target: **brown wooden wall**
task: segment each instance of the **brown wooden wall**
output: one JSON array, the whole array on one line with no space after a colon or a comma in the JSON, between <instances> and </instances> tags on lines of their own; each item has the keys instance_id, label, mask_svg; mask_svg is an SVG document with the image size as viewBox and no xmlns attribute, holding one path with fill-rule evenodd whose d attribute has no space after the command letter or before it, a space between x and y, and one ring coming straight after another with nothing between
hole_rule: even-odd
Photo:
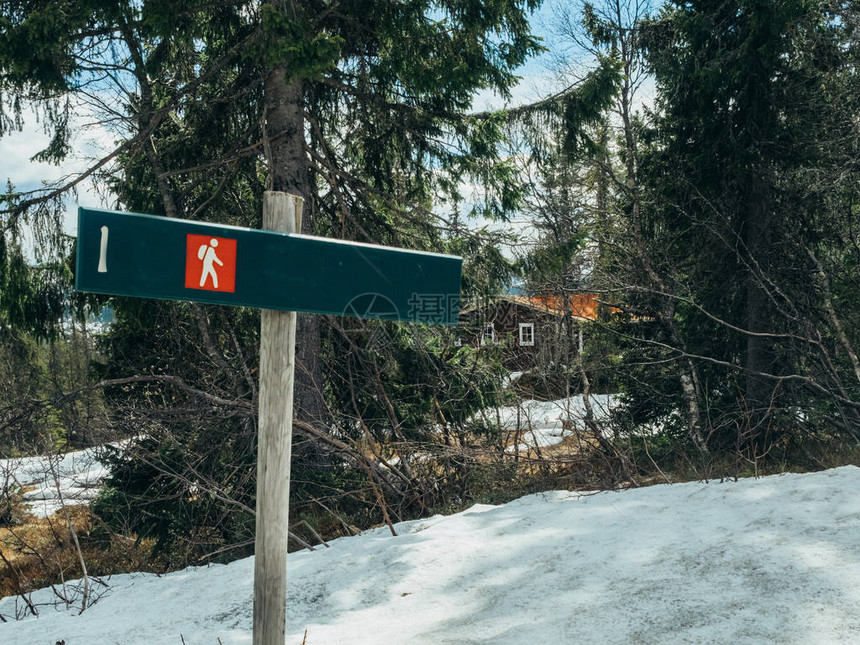
<instances>
[{"instance_id":1,"label":"brown wooden wall","mask_svg":"<svg viewBox=\"0 0 860 645\"><path fill-rule=\"evenodd\" d=\"M522 370L565 361L564 353L569 346L575 353L577 345L578 324L574 324L573 332L566 330L563 316L509 301L501 300L474 309L460 315L461 342L477 347L481 346L482 333L485 327L492 323L495 331L496 343L506 343L505 364L510 370ZM520 323L534 323L534 346L520 346L519 327Z\"/></svg>"}]
</instances>

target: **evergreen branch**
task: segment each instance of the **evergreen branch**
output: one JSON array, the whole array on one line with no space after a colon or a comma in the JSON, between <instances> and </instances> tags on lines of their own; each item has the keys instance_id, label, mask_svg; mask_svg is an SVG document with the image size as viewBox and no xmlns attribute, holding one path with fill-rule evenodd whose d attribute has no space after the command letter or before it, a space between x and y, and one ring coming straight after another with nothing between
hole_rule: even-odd
<instances>
[{"instance_id":1,"label":"evergreen branch","mask_svg":"<svg viewBox=\"0 0 860 645\"><path fill-rule=\"evenodd\" d=\"M220 407L227 407L240 408L250 412L254 407L251 401L240 399L226 399L195 388L186 383L184 379L170 375L138 375L134 376L103 380L91 385L83 387L50 402L44 401L41 405L60 405L89 392L106 388L137 383L147 383L156 382L171 385L186 393Z\"/></svg>"},{"instance_id":2,"label":"evergreen branch","mask_svg":"<svg viewBox=\"0 0 860 645\"><path fill-rule=\"evenodd\" d=\"M794 374L780 375L754 369L710 356L696 354L657 340L627 334L609 326L594 322L602 328L619 337L670 351L674 354L673 360L691 359L723 367L736 372L775 381L778 385L784 382L799 382L813 390L849 407L860 411L860 402L856 402L832 391L812 378L801 374Z\"/></svg>"},{"instance_id":3,"label":"evergreen branch","mask_svg":"<svg viewBox=\"0 0 860 645\"><path fill-rule=\"evenodd\" d=\"M490 110L473 113L468 115L468 118L478 120L486 120L498 116L500 113L512 120L524 115L542 111L562 105L588 78L584 78L576 81L568 86L564 89L538 101L513 108L498 110Z\"/></svg>"},{"instance_id":4,"label":"evergreen branch","mask_svg":"<svg viewBox=\"0 0 860 645\"><path fill-rule=\"evenodd\" d=\"M0 215L10 215L14 217L34 206L59 197L78 185L112 160L146 140L155 132L165 117L187 96L193 95L199 87L225 68L244 48L260 36L256 33L250 35L235 45L203 73L178 90L166 105L152 111L149 122L145 128L137 133L71 180L58 187L46 190L20 194L33 194L37 192L46 192L36 197L24 200L9 208L0 209Z\"/></svg>"}]
</instances>

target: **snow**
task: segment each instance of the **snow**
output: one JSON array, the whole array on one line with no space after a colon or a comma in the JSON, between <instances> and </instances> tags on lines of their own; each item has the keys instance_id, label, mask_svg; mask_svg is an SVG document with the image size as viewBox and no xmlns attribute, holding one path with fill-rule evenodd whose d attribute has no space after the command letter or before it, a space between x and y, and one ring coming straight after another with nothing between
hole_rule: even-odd
<instances>
[{"instance_id":1,"label":"snow","mask_svg":"<svg viewBox=\"0 0 860 645\"><path fill-rule=\"evenodd\" d=\"M401 523L395 538L383 528L330 542L331 548L289 555L287 645L300 645L306 628L308 645L336 644L554 643L649 644L846 644L860 641L860 468L846 467L813 474L794 474L722 483L688 483L592 494L559 491L525 497L500 507L477 506L455 515ZM79 616L78 609L47 606L56 598L50 589L33 593L33 601L43 605L39 617L0 624L0 643L11 645L64 641L69 645L87 643L158 644L251 643L253 559L249 558L231 564L189 569L163 576L140 574L113 576L108 593ZM16 598L0 599L0 613L8 619L14 613Z\"/></svg>"},{"instance_id":2,"label":"snow","mask_svg":"<svg viewBox=\"0 0 860 645\"><path fill-rule=\"evenodd\" d=\"M0 475L8 472L12 474L13 480L25 489L24 498L29 511L38 517L47 517L61 508L60 494L65 505L86 504L97 495L99 482L109 474L108 469L97 460L98 447L61 455L6 459L0 460ZM59 495L57 488L59 482Z\"/></svg>"},{"instance_id":3,"label":"snow","mask_svg":"<svg viewBox=\"0 0 860 645\"><path fill-rule=\"evenodd\" d=\"M551 401L525 400L518 405L501 408L499 418L502 429L512 432L516 430L518 425L522 432L520 444L507 446L506 452L522 452L534 447L543 448L561 443L563 439L585 429L584 421L585 409L582 394L572 397ZM595 420L600 420L607 417L616 398L609 394L590 395L589 400L592 406ZM566 430L563 423L568 421L570 424Z\"/></svg>"}]
</instances>

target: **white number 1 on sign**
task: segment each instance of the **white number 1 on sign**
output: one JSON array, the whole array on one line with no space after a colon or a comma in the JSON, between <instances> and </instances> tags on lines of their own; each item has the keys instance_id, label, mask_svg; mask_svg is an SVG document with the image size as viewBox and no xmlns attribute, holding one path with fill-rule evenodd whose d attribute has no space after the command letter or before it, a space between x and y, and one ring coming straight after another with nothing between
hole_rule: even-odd
<instances>
[{"instance_id":1,"label":"white number 1 on sign","mask_svg":"<svg viewBox=\"0 0 860 645\"><path fill-rule=\"evenodd\" d=\"M100 254L98 268L98 272L103 273L107 273L107 265L106 258L108 239L108 226L102 226L101 229L100 250Z\"/></svg>"}]
</instances>

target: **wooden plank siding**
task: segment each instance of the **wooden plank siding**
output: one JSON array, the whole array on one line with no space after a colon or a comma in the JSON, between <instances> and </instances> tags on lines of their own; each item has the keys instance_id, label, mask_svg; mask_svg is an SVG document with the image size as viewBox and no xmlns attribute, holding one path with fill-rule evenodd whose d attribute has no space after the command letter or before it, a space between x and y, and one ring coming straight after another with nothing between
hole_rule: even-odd
<instances>
[{"instance_id":1,"label":"wooden plank siding","mask_svg":"<svg viewBox=\"0 0 860 645\"><path fill-rule=\"evenodd\" d=\"M596 294L573 294L567 297L567 313L565 309L565 299L554 296L525 297L521 296L501 296L490 301L466 308L460 314L461 342L477 347L482 347L486 329L492 324L495 343L504 343L506 347L504 361L506 367L512 370L523 370L565 361L565 347L572 347L575 353L578 348L578 340L582 326L597 319L599 306ZM533 325L533 345L528 345L521 342L521 325ZM566 320L570 321L571 327L566 324Z\"/></svg>"}]
</instances>

